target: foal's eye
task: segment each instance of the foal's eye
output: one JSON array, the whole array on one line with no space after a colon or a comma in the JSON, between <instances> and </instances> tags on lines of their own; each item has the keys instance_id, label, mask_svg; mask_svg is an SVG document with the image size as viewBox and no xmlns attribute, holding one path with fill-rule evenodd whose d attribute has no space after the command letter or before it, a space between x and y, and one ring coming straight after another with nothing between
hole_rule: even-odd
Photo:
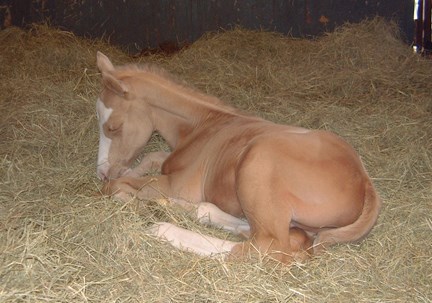
<instances>
[{"instance_id":1,"label":"foal's eye","mask_svg":"<svg viewBox=\"0 0 432 303\"><path fill-rule=\"evenodd\" d=\"M122 123L118 124L108 123L106 126L107 131L110 133L114 133L118 132L121 128L122 127Z\"/></svg>"}]
</instances>

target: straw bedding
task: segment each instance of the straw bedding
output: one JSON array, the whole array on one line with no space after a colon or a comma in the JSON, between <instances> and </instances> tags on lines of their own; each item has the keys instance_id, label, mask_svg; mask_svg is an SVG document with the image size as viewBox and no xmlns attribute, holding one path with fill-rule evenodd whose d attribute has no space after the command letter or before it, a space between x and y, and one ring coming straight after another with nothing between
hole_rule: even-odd
<instances>
[{"instance_id":1,"label":"straw bedding","mask_svg":"<svg viewBox=\"0 0 432 303\"><path fill-rule=\"evenodd\" d=\"M249 31L241 29L207 35L186 49L170 57L156 55L134 59L105 42L85 40L45 26L36 26L27 32L13 28L0 31L0 302L358 302L430 302L432 298L432 68L432 63L412 53L409 47L402 43L395 25L376 18L355 25L346 25L315 41L289 38L273 33ZM95 175L98 133L94 107L100 84L100 76L95 67L96 50L104 51L117 64L135 61L155 62L195 87L219 97L237 107L276 122L330 130L344 137L358 150L384 202L379 221L370 236L359 244L339 245L305 263L286 267L260 258L242 263L205 259L177 251L146 236L143 231L147 225L158 220L166 220L207 234L230 237L222 231L201 227L182 211L152 202L138 213L133 202L123 204L97 195L101 185ZM166 149L165 143L155 135L146 150Z\"/></svg>"}]
</instances>

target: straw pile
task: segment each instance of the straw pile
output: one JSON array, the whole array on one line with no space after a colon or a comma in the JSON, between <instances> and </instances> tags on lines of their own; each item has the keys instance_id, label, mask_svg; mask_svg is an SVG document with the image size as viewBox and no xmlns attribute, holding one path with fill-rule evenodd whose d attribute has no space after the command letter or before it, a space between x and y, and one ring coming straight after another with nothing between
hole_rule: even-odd
<instances>
[{"instance_id":1,"label":"straw pile","mask_svg":"<svg viewBox=\"0 0 432 303\"><path fill-rule=\"evenodd\" d=\"M379 221L369 238L359 244L341 245L305 263L286 267L264 260L236 263L205 259L177 251L144 235L143 230L150 222L166 220L200 231L226 237L222 231L201 227L181 211L151 203L144 213L137 214L132 204L123 204L95 195L101 185L95 175L98 133L94 107L100 80L95 65L96 50L104 51L117 64L134 61L129 56L104 42L83 40L68 33L37 25L27 33L13 28L0 31L0 302L358 302L430 302L432 298L432 85L432 62L415 55L399 39L397 27L378 18L354 25L346 25L316 41L289 39L278 34L239 29L205 36L185 50L169 58L155 55L134 60L156 62L197 88L220 97L227 102L248 111L277 122L331 130L346 138L359 152L385 203ZM164 143L156 136L147 149L165 148Z\"/></svg>"}]
</instances>

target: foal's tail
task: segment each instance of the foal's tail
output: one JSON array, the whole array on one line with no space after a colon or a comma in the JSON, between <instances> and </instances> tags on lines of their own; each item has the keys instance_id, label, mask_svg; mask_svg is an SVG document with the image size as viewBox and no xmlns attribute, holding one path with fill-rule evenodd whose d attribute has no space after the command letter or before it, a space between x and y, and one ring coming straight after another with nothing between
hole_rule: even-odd
<instances>
[{"instance_id":1,"label":"foal's tail","mask_svg":"<svg viewBox=\"0 0 432 303\"><path fill-rule=\"evenodd\" d=\"M352 242L360 241L367 236L373 227L377 220L381 206L381 202L370 180L369 179L365 186L365 199L362 213L356 221L349 225L337 228L325 230L318 233L314 243L314 253L318 253L324 249L324 248L337 243Z\"/></svg>"}]
</instances>

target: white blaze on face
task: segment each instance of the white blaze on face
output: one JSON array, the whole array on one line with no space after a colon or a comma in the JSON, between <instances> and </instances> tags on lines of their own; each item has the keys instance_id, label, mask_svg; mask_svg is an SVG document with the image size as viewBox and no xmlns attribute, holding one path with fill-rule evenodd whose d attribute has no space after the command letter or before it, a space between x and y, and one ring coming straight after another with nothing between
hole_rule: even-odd
<instances>
[{"instance_id":1,"label":"white blaze on face","mask_svg":"<svg viewBox=\"0 0 432 303\"><path fill-rule=\"evenodd\" d=\"M108 155L110 147L112 140L105 136L103 129L103 125L107 122L113 110L106 107L99 97L96 103L96 109L99 122L99 128L100 134L98 155L97 166L97 174L100 179L103 180L107 179L108 175L108 171L110 167L108 160Z\"/></svg>"}]
</instances>

